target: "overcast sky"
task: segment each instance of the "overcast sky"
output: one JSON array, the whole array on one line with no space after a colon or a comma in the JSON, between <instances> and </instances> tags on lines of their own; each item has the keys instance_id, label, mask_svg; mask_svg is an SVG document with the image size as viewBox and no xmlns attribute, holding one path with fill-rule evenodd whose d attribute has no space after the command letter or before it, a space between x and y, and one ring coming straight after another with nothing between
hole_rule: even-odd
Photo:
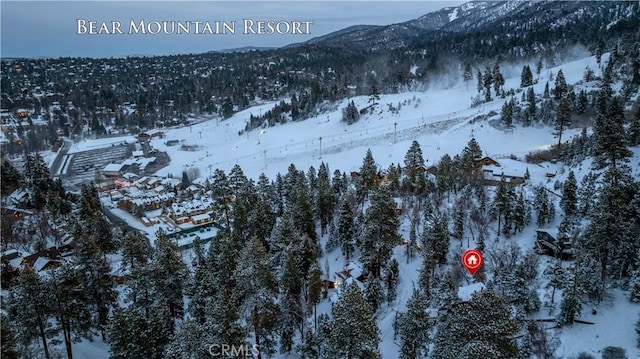
<instances>
[{"instance_id":1,"label":"overcast sky","mask_svg":"<svg viewBox=\"0 0 640 359\"><path fill-rule=\"evenodd\" d=\"M267 47L278 47L303 41L354 25L385 25L407 21L448 6L457 6L465 1L404 1L400 2L372 1L194 1L185 2L151 1L9 1L3 0L0 4L0 57L50 57L67 56L100 57L136 55L163 55L181 53L199 53L213 50L237 48L246 46ZM209 34L153 35L129 34L131 20L137 23L141 20L148 21L207 21L213 27L216 21L230 23L235 20L235 33L213 35ZM313 21L309 35L271 35L243 34L244 19L254 20L254 24L261 20L291 21ZM123 34L109 35L77 35L78 19L89 21L107 22L110 28L113 21L121 23Z\"/></svg>"}]
</instances>

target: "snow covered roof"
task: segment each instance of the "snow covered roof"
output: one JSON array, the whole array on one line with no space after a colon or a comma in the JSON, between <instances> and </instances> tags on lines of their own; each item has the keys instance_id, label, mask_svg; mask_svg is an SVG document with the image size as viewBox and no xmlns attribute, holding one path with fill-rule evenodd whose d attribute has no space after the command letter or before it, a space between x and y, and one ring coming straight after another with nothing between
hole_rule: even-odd
<instances>
[{"instance_id":1,"label":"snow covered roof","mask_svg":"<svg viewBox=\"0 0 640 359\"><path fill-rule=\"evenodd\" d=\"M192 220L195 222L206 220L209 220L211 218L209 214L199 214L201 215L192 216Z\"/></svg>"},{"instance_id":2,"label":"snow covered roof","mask_svg":"<svg viewBox=\"0 0 640 359\"><path fill-rule=\"evenodd\" d=\"M485 288L485 287L484 283L480 282L465 286L463 287L459 287L458 293L457 294L459 298L463 301L469 301L474 293L478 292Z\"/></svg>"},{"instance_id":3,"label":"snow covered roof","mask_svg":"<svg viewBox=\"0 0 640 359\"><path fill-rule=\"evenodd\" d=\"M14 249L10 249L3 252L2 252L1 256L3 259L12 260L12 259L20 257L20 253L16 250Z\"/></svg>"},{"instance_id":4,"label":"snow covered roof","mask_svg":"<svg viewBox=\"0 0 640 359\"><path fill-rule=\"evenodd\" d=\"M346 271L348 271L352 278L359 278L363 273L363 268L358 264L354 262L349 262L349 263L345 268Z\"/></svg>"},{"instance_id":5,"label":"snow covered roof","mask_svg":"<svg viewBox=\"0 0 640 359\"><path fill-rule=\"evenodd\" d=\"M523 177L526 171L527 167L532 166L529 164L524 162L508 159L500 159L500 166L488 165L481 166L485 173L492 172L494 176L500 176L503 174L506 176L518 176Z\"/></svg>"},{"instance_id":6,"label":"snow covered roof","mask_svg":"<svg viewBox=\"0 0 640 359\"><path fill-rule=\"evenodd\" d=\"M152 185L162 180L160 179L162 178L154 177L150 179L149 180L147 183L148 185Z\"/></svg>"},{"instance_id":7,"label":"snow covered roof","mask_svg":"<svg viewBox=\"0 0 640 359\"><path fill-rule=\"evenodd\" d=\"M128 172L124 174L123 173L122 177L127 179L130 180L135 179L133 178L138 178L138 175L134 173Z\"/></svg>"},{"instance_id":8,"label":"snow covered roof","mask_svg":"<svg viewBox=\"0 0 640 359\"><path fill-rule=\"evenodd\" d=\"M121 163L118 164L114 163L110 163L103 168L103 172L118 172L122 169L124 165Z\"/></svg>"},{"instance_id":9,"label":"snow covered roof","mask_svg":"<svg viewBox=\"0 0 640 359\"><path fill-rule=\"evenodd\" d=\"M14 191L10 194L9 199L13 204L19 204L26 200L28 196L28 192L24 189L23 188L19 188Z\"/></svg>"},{"instance_id":10,"label":"snow covered roof","mask_svg":"<svg viewBox=\"0 0 640 359\"><path fill-rule=\"evenodd\" d=\"M39 257L34 263L33 267L36 272L39 272L43 270L48 264L53 263L59 263L59 261L55 261L45 257Z\"/></svg>"},{"instance_id":11,"label":"snow covered roof","mask_svg":"<svg viewBox=\"0 0 640 359\"><path fill-rule=\"evenodd\" d=\"M163 184L170 187L173 187L179 184L181 184L181 180L176 178L167 178L163 180Z\"/></svg>"}]
</instances>

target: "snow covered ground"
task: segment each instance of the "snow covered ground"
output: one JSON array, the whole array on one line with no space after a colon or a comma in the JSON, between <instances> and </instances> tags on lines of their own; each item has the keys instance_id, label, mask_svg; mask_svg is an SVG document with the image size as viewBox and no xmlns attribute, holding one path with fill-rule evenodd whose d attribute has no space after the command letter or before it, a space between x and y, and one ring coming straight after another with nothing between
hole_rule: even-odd
<instances>
[{"instance_id":1,"label":"snow covered ground","mask_svg":"<svg viewBox=\"0 0 640 359\"><path fill-rule=\"evenodd\" d=\"M452 88L382 95L373 114L362 116L358 122L349 126L341 121L341 109L347 105L346 99L335 110L300 122L255 130L239 135L251 114L258 115L272 108L274 104L264 104L241 112L224 121L211 120L187 127L165 130L164 138L151 140L152 146L169 154L171 163L156 173L161 176L172 175L178 179L184 169L191 166L199 168L202 176L207 176L217 167L227 172L237 163L249 177L256 179L261 172L273 179L278 172L284 173L292 162L299 169L318 168L321 162L328 163L331 172L336 169L347 172L360 169L366 150L370 148L377 163L384 169L392 163L401 163L413 139L419 142L428 165L436 162L446 153L452 156L461 152L471 137L475 137L484 152L497 160L514 155L519 158L534 150L547 148L556 142L551 128L517 127L507 133L490 125L488 119L497 119L500 115L484 116L493 111L498 115L505 99L498 99L475 108L470 107L472 97L476 95L473 85L469 91L463 82ZM633 328L640 312L640 306L629 303L622 292L615 290L609 300L599 306L597 315L591 315L591 308L585 308L582 318L596 324L592 325L577 324L559 331L560 345L556 353L560 357L569 358L583 351L595 354L607 345L624 347L630 358L640 357ZM393 253L400 265L400 282L396 301L379 309L377 316L381 334L381 351L385 359L398 357L398 345L394 342L393 323L397 311L403 311L417 280L421 260L417 258L407 264L403 247L397 247ZM595 58L589 57L544 71L534 88L537 94L542 94L549 72L556 74L561 68L569 84L580 81L587 65L600 75ZM568 172L561 164L544 164L540 166L529 165L533 184L543 183L553 190L553 184L543 175L548 172L558 174L552 181L565 180ZM78 357L106 358L108 348L102 344L86 342L74 346ZM345 263L339 249L325 253L320 260L321 269L328 267L329 276L343 269ZM70 152L110 146L114 143L136 139L129 137L91 140L74 145ZM512 238L525 251L533 249L534 227L530 226L522 233ZM318 306L318 314L331 312L331 299L324 299ZM520 76L506 80L505 89L519 88ZM368 97L351 98L359 109L368 106ZM401 235L408 239L409 223L405 217L401 226ZM578 182L588 170L588 164L583 164L582 169L575 169ZM452 251L467 248L466 243L452 242ZM197 146L198 151L182 151L181 144ZM579 134L580 129L569 129L563 138ZM637 171L640 151L636 149L634 159ZM179 145L167 146L165 142L178 139ZM275 356L277 358L296 358L295 354ZM389 111L389 105L397 107L401 108L396 112ZM549 264L541 257L541 268ZM461 289L464 294L474 288ZM558 227L555 221L548 228ZM321 242L326 243L326 235Z\"/></svg>"}]
</instances>

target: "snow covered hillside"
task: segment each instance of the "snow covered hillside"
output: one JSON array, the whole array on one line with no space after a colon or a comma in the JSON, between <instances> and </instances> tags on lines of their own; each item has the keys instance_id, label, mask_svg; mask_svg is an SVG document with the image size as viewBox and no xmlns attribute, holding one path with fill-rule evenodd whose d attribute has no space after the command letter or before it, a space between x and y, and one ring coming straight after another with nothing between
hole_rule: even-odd
<instances>
[{"instance_id":1,"label":"snow covered hillside","mask_svg":"<svg viewBox=\"0 0 640 359\"><path fill-rule=\"evenodd\" d=\"M366 152L370 148L379 168L384 170L392 163L401 164L412 142L418 140L428 166L436 163L445 154L453 156L461 152L471 138L475 138L485 155L508 164L517 172L530 172L531 179L523 191L533 197L534 186L541 184L551 192L556 191L553 184L566 181L570 168L560 163L529 164L522 162L524 155L533 151L547 149L557 142L551 127L516 127L506 130L496 124L505 99L500 98L473 108L469 105L477 93L462 83L450 88L385 95L381 95L376 105L351 126L342 121L342 109L352 101L360 109L371 106L370 97L356 97L339 103L334 109L303 121L243 132L250 115L257 116L271 109L275 103L268 103L237 113L227 120L211 120L180 128L163 129L163 137L150 140L152 147L169 154L172 163L156 172L160 176L178 177L189 168L198 168L202 177L209 177L212 171L219 169L229 172L237 163L247 176L256 180L262 172L272 179L279 173L285 173L292 162L298 168L318 167L323 161L331 170L358 171ZM578 317L593 324L581 324L550 331L552 340L557 344L555 354L559 357L570 358L582 351L596 355L606 346L624 347L630 357L640 356L633 331L640 309L639 305L629 303L625 293L616 289L597 307L597 316L591 313L592 307L585 307ZM418 282L422 259L406 260L406 246L398 246L393 251L393 257L398 261L400 277L397 297L392 303L383 303L375 315L381 334L380 350L384 359L398 357L399 339L394 333L394 324L397 314L407 310L406 304ZM595 76L601 76L596 58L589 57L543 71L534 87L535 93L542 94L548 76L562 70L568 83L575 84L582 80L585 68L595 69ZM536 225L532 224L509 239L496 239L495 227L490 230L491 236L486 243L488 251L515 244L522 255L533 252ZM562 290L555 292L556 304L551 306L549 281L539 275L535 280L538 286L537 294L543 307L532 317L542 319L555 317L558 313L558 303ZM348 264L340 249L325 251L319 262L330 279ZM462 241L452 240L449 253L452 264L465 249L476 247L467 231ZM479 288L471 276L465 275L463 284L458 295L465 300ZM410 215L402 215L399 233L403 238L409 238L411 223ZM330 314L335 295L331 295L317 306L317 314ZM549 257L541 256L538 265L539 274L548 271L557 262ZM573 169L579 182L589 170L591 161L586 161ZM640 152L635 148L632 164L634 178L640 178ZM505 90L519 88L520 77L506 78ZM582 128L570 128L564 132L564 140L579 135ZM561 220L557 217L541 228L554 232ZM87 342L77 345L78 351L98 350ZM489 259L486 265L491 279L495 263ZM194 258L193 250L188 250L183 253L188 263ZM275 354L274 358L296 358L296 354L285 355ZM89 142L82 147L100 146L100 141ZM328 239L327 234L320 239L322 247L326 246ZM445 206L454 211L455 203L445 201ZM154 226L145 230L152 240ZM591 85L575 85L576 92Z\"/></svg>"}]
</instances>

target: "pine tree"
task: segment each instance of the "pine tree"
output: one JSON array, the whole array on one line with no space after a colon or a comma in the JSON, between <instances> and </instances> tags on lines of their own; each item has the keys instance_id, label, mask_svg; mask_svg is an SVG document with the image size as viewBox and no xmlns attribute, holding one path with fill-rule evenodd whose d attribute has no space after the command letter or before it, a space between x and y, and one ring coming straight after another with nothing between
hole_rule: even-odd
<instances>
[{"instance_id":1,"label":"pine tree","mask_svg":"<svg viewBox=\"0 0 640 359\"><path fill-rule=\"evenodd\" d=\"M187 319L180 324L171 340L164 349L164 358L171 359L179 359L183 358L196 359L201 359L210 358L209 347L211 344L206 343L208 342L201 324L191 319Z\"/></svg>"},{"instance_id":2,"label":"pine tree","mask_svg":"<svg viewBox=\"0 0 640 359\"><path fill-rule=\"evenodd\" d=\"M353 212L348 201L344 201L340 209L339 218L337 229L338 235L338 241L342 250L342 252L347 260L349 260L353 254L355 249L355 237Z\"/></svg>"},{"instance_id":3,"label":"pine tree","mask_svg":"<svg viewBox=\"0 0 640 359\"><path fill-rule=\"evenodd\" d=\"M543 98L545 99L549 99L550 97L549 82L547 81L544 88L543 93Z\"/></svg>"},{"instance_id":4,"label":"pine tree","mask_svg":"<svg viewBox=\"0 0 640 359\"><path fill-rule=\"evenodd\" d=\"M385 292L385 296L389 304L396 299L397 295L397 290L399 279L399 264L395 258L390 260L388 264L385 268L383 277L386 294Z\"/></svg>"},{"instance_id":5,"label":"pine tree","mask_svg":"<svg viewBox=\"0 0 640 359\"><path fill-rule=\"evenodd\" d=\"M286 212L291 217L295 227L303 234L315 241L317 237L314 213L312 202L312 196L303 172L301 172L298 177L299 177L292 189L291 196L287 206Z\"/></svg>"},{"instance_id":6,"label":"pine tree","mask_svg":"<svg viewBox=\"0 0 640 359\"><path fill-rule=\"evenodd\" d=\"M535 188L535 195L534 202L533 206L536 211L536 222L537 226L541 227L548 223L552 222L555 217L555 210L553 202L550 198L545 188L541 185Z\"/></svg>"},{"instance_id":7,"label":"pine tree","mask_svg":"<svg viewBox=\"0 0 640 359\"><path fill-rule=\"evenodd\" d=\"M558 136L558 148L560 148L563 134L564 130L570 126L572 109L570 100L566 97L563 97L560 101L557 110L556 114L555 129L554 135Z\"/></svg>"},{"instance_id":8,"label":"pine tree","mask_svg":"<svg viewBox=\"0 0 640 359\"><path fill-rule=\"evenodd\" d=\"M628 130L627 139L629 146L636 146L640 145L640 107L636 112L636 113Z\"/></svg>"},{"instance_id":9,"label":"pine tree","mask_svg":"<svg viewBox=\"0 0 640 359\"><path fill-rule=\"evenodd\" d=\"M385 298L382 286L379 279L375 278L370 272L364 284L363 297L365 300L371 307L375 312L380 306Z\"/></svg>"},{"instance_id":10,"label":"pine tree","mask_svg":"<svg viewBox=\"0 0 640 359\"><path fill-rule=\"evenodd\" d=\"M613 95L613 91L612 86L613 81L612 77L613 73L612 61L609 61L603 73L603 77L600 84L600 88L597 94L596 105L599 114L606 114L611 99Z\"/></svg>"},{"instance_id":11,"label":"pine tree","mask_svg":"<svg viewBox=\"0 0 640 359\"><path fill-rule=\"evenodd\" d=\"M86 239L76 240L76 263L83 286L83 290L89 298L89 307L92 312L92 326L100 330L103 335L108 320L108 316L112 307L116 304L117 296L111 276L111 269L109 264L95 242Z\"/></svg>"},{"instance_id":12,"label":"pine tree","mask_svg":"<svg viewBox=\"0 0 640 359\"><path fill-rule=\"evenodd\" d=\"M0 357L8 359L18 359L20 354L18 350L16 334L13 330L8 324L7 318L5 314L0 314L0 335L2 339L0 343Z\"/></svg>"},{"instance_id":13,"label":"pine tree","mask_svg":"<svg viewBox=\"0 0 640 359\"><path fill-rule=\"evenodd\" d=\"M232 201L233 192L230 187L228 178L224 171L217 168L213 173L213 177L211 185L212 189L212 196L214 203L214 210L217 214L216 219L217 224L231 231L230 217L231 215L231 210L230 205Z\"/></svg>"},{"instance_id":14,"label":"pine tree","mask_svg":"<svg viewBox=\"0 0 640 359\"><path fill-rule=\"evenodd\" d=\"M266 241L272 231L276 221L276 214L278 211L276 186L272 184L264 173L261 173L255 188L256 196L254 204L249 207L247 231L247 236L255 236L261 240Z\"/></svg>"},{"instance_id":15,"label":"pine tree","mask_svg":"<svg viewBox=\"0 0 640 359\"><path fill-rule=\"evenodd\" d=\"M513 233L515 234L523 231L526 226L530 223L530 210L529 206L525 200L523 192L521 190L514 205L513 222Z\"/></svg>"},{"instance_id":16,"label":"pine tree","mask_svg":"<svg viewBox=\"0 0 640 359\"><path fill-rule=\"evenodd\" d=\"M433 323L428 313L428 300L424 294L419 290L414 288L413 293L407 304L407 312L399 313L396 322L397 330L400 340L399 359L415 359L427 357L430 342L429 333Z\"/></svg>"},{"instance_id":17,"label":"pine tree","mask_svg":"<svg viewBox=\"0 0 640 359\"><path fill-rule=\"evenodd\" d=\"M467 144L463 150L460 161L463 183L470 183L473 177L476 172L477 166L477 162L482 156L482 151L476 139L472 137Z\"/></svg>"},{"instance_id":18,"label":"pine tree","mask_svg":"<svg viewBox=\"0 0 640 359\"><path fill-rule=\"evenodd\" d=\"M22 176L10 160L3 157L0 160L0 186L2 194L7 195L14 189L20 186L23 180Z\"/></svg>"},{"instance_id":19,"label":"pine tree","mask_svg":"<svg viewBox=\"0 0 640 359\"><path fill-rule=\"evenodd\" d=\"M605 289L602 274L602 267L596 258L589 254L586 255L582 253L578 255L574 265L575 271L575 280L577 283L577 291L581 297L587 296L586 298L595 303L599 303L602 301Z\"/></svg>"},{"instance_id":20,"label":"pine tree","mask_svg":"<svg viewBox=\"0 0 640 359\"><path fill-rule=\"evenodd\" d=\"M459 303L455 310L450 313L439 329L435 342L434 357L448 359L487 357L496 358L513 358L517 356L518 350L516 346L509 338L519 330L519 325L511 316L511 311L503 299L491 291L486 289L472 295L471 301Z\"/></svg>"},{"instance_id":21,"label":"pine tree","mask_svg":"<svg viewBox=\"0 0 640 359\"><path fill-rule=\"evenodd\" d=\"M513 99L509 101L505 101L502 107L501 112L501 122L508 128L512 126L513 122Z\"/></svg>"},{"instance_id":22,"label":"pine tree","mask_svg":"<svg viewBox=\"0 0 640 359\"><path fill-rule=\"evenodd\" d=\"M538 78L539 79L541 71L543 67L543 65L542 58L539 58L536 64L536 74Z\"/></svg>"},{"instance_id":23,"label":"pine tree","mask_svg":"<svg viewBox=\"0 0 640 359\"><path fill-rule=\"evenodd\" d=\"M530 67L526 64L523 68L521 75L521 83L520 87L524 87L531 86L533 83L533 76Z\"/></svg>"},{"instance_id":24,"label":"pine tree","mask_svg":"<svg viewBox=\"0 0 640 359\"><path fill-rule=\"evenodd\" d=\"M315 332L310 329L306 329L304 336L303 342L296 347L297 358L302 359L318 359L320 354L318 348L320 344L320 339Z\"/></svg>"},{"instance_id":25,"label":"pine tree","mask_svg":"<svg viewBox=\"0 0 640 359\"><path fill-rule=\"evenodd\" d=\"M228 232L221 231L211 240L205 260L205 266L211 280L214 288L227 288L231 290L236 282L234 274L238 265L238 259L243 245L230 236Z\"/></svg>"},{"instance_id":26,"label":"pine tree","mask_svg":"<svg viewBox=\"0 0 640 359\"><path fill-rule=\"evenodd\" d=\"M442 195L445 193L449 193L454 189L455 181L453 169L453 162L451 158L448 154L443 155L438 164L437 171L436 182L436 186L439 194Z\"/></svg>"},{"instance_id":27,"label":"pine tree","mask_svg":"<svg viewBox=\"0 0 640 359\"><path fill-rule=\"evenodd\" d=\"M477 92L480 93L481 93L484 87L483 82L483 76L480 70L481 69L478 69L476 79L477 77Z\"/></svg>"},{"instance_id":28,"label":"pine tree","mask_svg":"<svg viewBox=\"0 0 640 359\"><path fill-rule=\"evenodd\" d=\"M28 154L26 156L25 171L25 177L30 194L31 203L36 209L40 210L46 205L46 195L53 186L53 182L51 178L48 166L40 154L36 152L34 155Z\"/></svg>"},{"instance_id":29,"label":"pine tree","mask_svg":"<svg viewBox=\"0 0 640 359\"><path fill-rule=\"evenodd\" d=\"M216 289L212 278L208 269L204 264L205 263L199 261L198 265L195 269L193 275L185 289L185 293L189 299L188 311L195 322L201 325L205 323L206 319L206 309L212 297L216 295Z\"/></svg>"},{"instance_id":30,"label":"pine tree","mask_svg":"<svg viewBox=\"0 0 640 359\"><path fill-rule=\"evenodd\" d=\"M425 227L422 236L423 248L425 248L432 253L435 263L441 264L445 264L447 260L447 256L449 249L449 241L448 218L442 213L436 212L431 214L426 214L425 219Z\"/></svg>"},{"instance_id":31,"label":"pine tree","mask_svg":"<svg viewBox=\"0 0 640 359\"><path fill-rule=\"evenodd\" d=\"M534 119L536 115L537 110L536 99L535 93L533 87L529 87L527 90L528 111L529 118Z\"/></svg>"},{"instance_id":32,"label":"pine tree","mask_svg":"<svg viewBox=\"0 0 640 359\"><path fill-rule=\"evenodd\" d=\"M20 271L16 285L10 290L7 300L3 304L3 309L6 310L8 320L17 335L17 340L20 346L24 348L29 346L36 339L42 344L42 348L46 359L50 358L48 338L60 331L55 329L51 320L54 314L51 309L50 305L51 299L51 293L36 271L28 269Z\"/></svg>"},{"instance_id":33,"label":"pine tree","mask_svg":"<svg viewBox=\"0 0 640 359\"><path fill-rule=\"evenodd\" d=\"M468 90L468 82L473 79L473 74L471 66L469 63L466 63L464 67L463 79L466 84L467 88L467 92Z\"/></svg>"},{"instance_id":34,"label":"pine tree","mask_svg":"<svg viewBox=\"0 0 640 359\"><path fill-rule=\"evenodd\" d=\"M207 320L203 327L207 339L207 343L223 343L238 348L249 344L246 341L249 328L247 328L245 323L242 319L236 302L232 296L227 290L223 290L208 303L206 313ZM240 356L246 354L241 352Z\"/></svg>"},{"instance_id":35,"label":"pine tree","mask_svg":"<svg viewBox=\"0 0 640 359\"><path fill-rule=\"evenodd\" d=\"M597 177L594 172L589 172L582 178L578 193L578 201L579 213L581 216L585 216L590 215L592 211L594 206L594 202L596 195L596 183Z\"/></svg>"},{"instance_id":36,"label":"pine tree","mask_svg":"<svg viewBox=\"0 0 640 359\"><path fill-rule=\"evenodd\" d=\"M584 89L583 89L579 92L578 96L576 108L576 112L579 114L584 114L587 108L588 104L588 99L586 93Z\"/></svg>"},{"instance_id":37,"label":"pine tree","mask_svg":"<svg viewBox=\"0 0 640 359\"><path fill-rule=\"evenodd\" d=\"M579 316L582 309L582 302L580 298L580 289L575 274L569 272L569 278L566 284L566 288L563 292L563 296L560 308L560 312L558 321L561 326L570 325L574 323L575 319Z\"/></svg>"},{"instance_id":38,"label":"pine tree","mask_svg":"<svg viewBox=\"0 0 640 359\"><path fill-rule=\"evenodd\" d=\"M377 175L377 166L373 157L370 149L368 149L362 163L360 170L362 185L364 192L365 197L372 188L373 188L375 179Z\"/></svg>"},{"instance_id":39,"label":"pine tree","mask_svg":"<svg viewBox=\"0 0 640 359\"><path fill-rule=\"evenodd\" d=\"M187 172L185 171L182 172L181 188L185 189L189 187L191 183L191 181Z\"/></svg>"},{"instance_id":40,"label":"pine tree","mask_svg":"<svg viewBox=\"0 0 640 359\"><path fill-rule=\"evenodd\" d=\"M375 278L380 278L381 269L391 257L391 253L394 247L399 244L399 238L397 233L399 226L399 220L395 212L395 203L389 191L384 185L376 188L371 195L370 205L366 212L361 239L361 261L364 265L367 271L373 273Z\"/></svg>"},{"instance_id":41,"label":"pine tree","mask_svg":"<svg viewBox=\"0 0 640 359\"><path fill-rule=\"evenodd\" d=\"M567 179L563 186L562 194L562 198L560 202L560 205L565 215L571 217L577 214L577 197L578 193L577 183L574 172L570 171Z\"/></svg>"},{"instance_id":42,"label":"pine tree","mask_svg":"<svg viewBox=\"0 0 640 359\"><path fill-rule=\"evenodd\" d=\"M281 288L279 301L281 310L280 315L280 349L282 353L289 353L293 348L295 329L302 329L302 325L304 320L304 305L301 294L302 293L304 277L301 268L300 270L301 262L295 250L288 250L285 255L285 259L282 268L280 278Z\"/></svg>"},{"instance_id":43,"label":"pine tree","mask_svg":"<svg viewBox=\"0 0 640 359\"><path fill-rule=\"evenodd\" d=\"M151 310L148 316L146 316L135 308L129 307L127 308L119 308L115 310L111 319L107 332L107 339L109 344L110 358L115 359L144 358L162 358L165 347L169 342L171 333L167 328L166 318L163 313L155 309Z\"/></svg>"},{"instance_id":44,"label":"pine tree","mask_svg":"<svg viewBox=\"0 0 640 359\"><path fill-rule=\"evenodd\" d=\"M493 211L497 216L499 221L498 228L498 232L501 232L509 237L514 226L514 213L513 209L516 201L515 194L513 187L507 184L503 177L499 183L494 200Z\"/></svg>"},{"instance_id":45,"label":"pine tree","mask_svg":"<svg viewBox=\"0 0 640 359\"><path fill-rule=\"evenodd\" d=\"M493 68L494 92L495 91L497 97L505 82L505 80L503 76L500 71L500 67L498 62L496 62Z\"/></svg>"},{"instance_id":46,"label":"pine tree","mask_svg":"<svg viewBox=\"0 0 640 359\"><path fill-rule=\"evenodd\" d=\"M491 87L494 82L494 79L492 74L488 67L487 68L484 75L483 80L483 84L485 92L485 102L488 102L492 100L491 93Z\"/></svg>"},{"instance_id":47,"label":"pine tree","mask_svg":"<svg viewBox=\"0 0 640 359\"><path fill-rule=\"evenodd\" d=\"M417 170L419 166L424 166L425 163L420 145L415 139L411 145L406 154L404 160L405 170L412 184L416 185L416 180L419 173Z\"/></svg>"},{"instance_id":48,"label":"pine tree","mask_svg":"<svg viewBox=\"0 0 640 359\"><path fill-rule=\"evenodd\" d=\"M565 280L566 276L560 260L556 260L554 267L548 266L549 270L544 273L549 276L549 281L548 286L552 288L551 299L551 304L555 303L555 294L557 289L561 288Z\"/></svg>"},{"instance_id":49,"label":"pine tree","mask_svg":"<svg viewBox=\"0 0 640 359\"><path fill-rule=\"evenodd\" d=\"M278 324L279 310L276 301L278 290L276 278L272 272L265 248L257 238L252 237L242 251L235 274L237 283L235 293L236 298L242 303L241 307L244 319L250 327L256 344L262 353L258 355L259 359L263 353L268 356L273 355Z\"/></svg>"},{"instance_id":50,"label":"pine tree","mask_svg":"<svg viewBox=\"0 0 640 359\"><path fill-rule=\"evenodd\" d=\"M320 221L321 232L326 234L326 228L328 224L333 216L334 209L336 201L331 185L328 166L324 162L320 165L318 173L317 206L318 217Z\"/></svg>"},{"instance_id":51,"label":"pine tree","mask_svg":"<svg viewBox=\"0 0 640 359\"><path fill-rule=\"evenodd\" d=\"M454 210L454 229L453 233L455 238L462 240L464 233L464 224L466 220L466 211L465 211L462 203L458 203Z\"/></svg>"},{"instance_id":52,"label":"pine tree","mask_svg":"<svg viewBox=\"0 0 640 359\"><path fill-rule=\"evenodd\" d=\"M623 109L618 99L614 98L611 103L606 116L601 114L597 116L594 132L594 144L593 153L595 157L594 163L595 169L601 169L607 166L617 168L619 162L626 162L628 157L630 157L632 153L627 147L624 129L624 116Z\"/></svg>"},{"instance_id":53,"label":"pine tree","mask_svg":"<svg viewBox=\"0 0 640 359\"><path fill-rule=\"evenodd\" d=\"M73 359L72 348L72 344L77 341L78 337L87 334L91 328L91 314L89 310L91 299L83 287L83 280L80 270L66 263L52 271L46 283L47 290L51 291L52 299L51 304L51 309L62 332L66 351L68 359Z\"/></svg>"},{"instance_id":54,"label":"pine tree","mask_svg":"<svg viewBox=\"0 0 640 359\"><path fill-rule=\"evenodd\" d=\"M373 105L377 104L378 103L376 102L380 100L379 94L380 95L378 88L378 84L376 79L372 74L368 79L369 85L370 83L369 90L369 102Z\"/></svg>"},{"instance_id":55,"label":"pine tree","mask_svg":"<svg viewBox=\"0 0 640 359\"><path fill-rule=\"evenodd\" d=\"M156 235L155 251L152 260L150 264L151 278L147 278L152 281L153 289L153 297L155 297L159 305L165 309L172 319L178 318L182 316L184 310L183 305L184 283L186 282L188 274L186 265L177 245L160 229Z\"/></svg>"},{"instance_id":56,"label":"pine tree","mask_svg":"<svg viewBox=\"0 0 640 359\"><path fill-rule=\"evenodd\" d=\"M562 71L562 69L561 68L556 76L555 83L555 87L553 90L554 97L556 100L560 100L567 95L567 94L569 90L566 80Z\"/></svg>"},{"instance_id":57,"label":"pine tree","mask_svg":"<svg viewBox=\"0 0 640 359\"><path fill-rule=\"evenodd\" d=\"M346 125L351 125L359 120L360 113L357 107L353 101L353 99L347 106L347 107L343 109L343 115L342 120L348 124Z\"/></svg>"},{"instance_id":58,"label":"pine tree","mask_svg":"<svg viewBox=\"0 0 640 359\"><path fill-rule=\"evenodd\" d=\"M323 358L329 359L338 358L368 358L373 359L380 358L378 347L380 332L373 316L374 310L364 299L362 293L355 283L346 286L338 302L332 307L332 318L328 324L327 329L328 332L324 338L324 349L321 354Z\"/></svg>"},{"instance_id":59,"label":"pine tree","mask_svg":"<svg viewBox=\"0 0 640 359\"><path fill-rule=\"evenodd\" d=\"M312 306L313 308L314 315L316 311L316 305L320 302L321 298L322 288L323 284L322 280L323 272L318 263L314 262L309 270L306 278L305 279L305 290L307 298L307 307L309 310Z\"/></svg>"}]
</instances>

